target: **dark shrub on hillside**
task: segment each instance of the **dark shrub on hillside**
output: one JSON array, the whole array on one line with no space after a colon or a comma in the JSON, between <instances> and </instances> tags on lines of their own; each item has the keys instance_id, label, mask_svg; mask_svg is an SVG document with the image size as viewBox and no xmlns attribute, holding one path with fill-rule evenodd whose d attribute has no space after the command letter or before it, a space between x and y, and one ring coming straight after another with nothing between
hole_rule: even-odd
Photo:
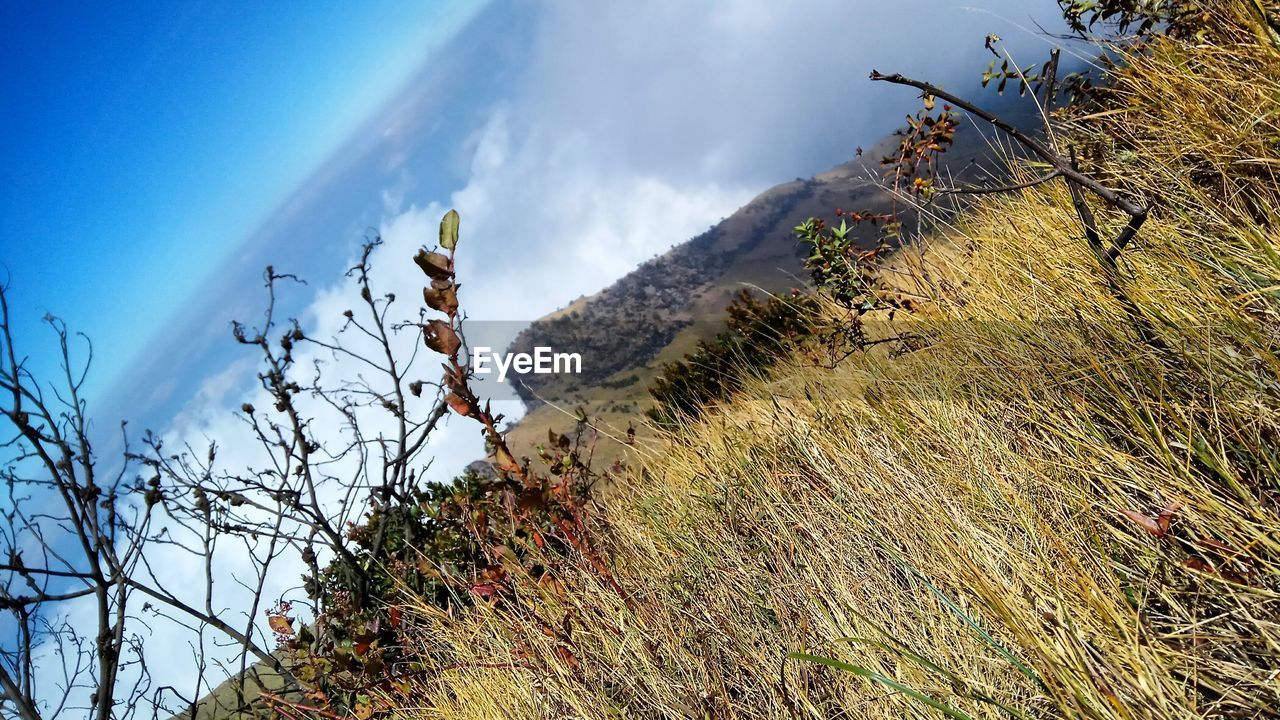
<instances>
[{"instance_id":1,"label":"dark shrub on hillside","mask_svg":"<svg viewBox=\"0 0 1280 720\"><path fill-rule=\"evenodd\" d=\"M774 296L762 301L744 289L728 308L727 329L711 341L700 341L695 351L682 361L665 365L649 390L656 404L647 414L660 426L673 427L683 419L697 418L707 406L723 400L740 388L747 379L757 376L784 356L797 341L812 334L818 304L813 296L796 292L787 297Z\"/></svg>"}]
</instances>

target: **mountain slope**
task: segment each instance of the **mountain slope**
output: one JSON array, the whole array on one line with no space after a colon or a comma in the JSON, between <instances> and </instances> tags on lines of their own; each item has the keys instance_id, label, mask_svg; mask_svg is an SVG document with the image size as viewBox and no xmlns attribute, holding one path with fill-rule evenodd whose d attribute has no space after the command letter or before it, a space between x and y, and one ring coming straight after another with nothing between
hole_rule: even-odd
<instances>
[{"instance_id":1,"label":"mountain slope","mask_svg":"<svg viewBox=\"0 0 1280 720\"><path fill-rule=\"evenodd\" d=\"M815 367L801 352L679 432L619 481L587 517L605 563L575 550L555 572L516 577L501 602L446 612L419 602L419 647L444 667L390 702L413 717L512 718L1046 718L1108 720L1280 717L1276 662L1280 639L1280 329L1280 35L1241 0L1199 34L1119 48L1106 105L1070 109L1058 136L1083 150L1085 171L1136 198L1158 199L1157 209L1111 270L1085 239L1074 199L1060 181L986 199L932 235L924 249L891 258L894 279L911 281L918 304L883 321L912 335L910 342L854 354L835 367ZM1099 227L1111 238L1126 220L1090 196ZM1041 169L1026 165L1018 177L1034 178Z\"/></svg>"}]
</instances>

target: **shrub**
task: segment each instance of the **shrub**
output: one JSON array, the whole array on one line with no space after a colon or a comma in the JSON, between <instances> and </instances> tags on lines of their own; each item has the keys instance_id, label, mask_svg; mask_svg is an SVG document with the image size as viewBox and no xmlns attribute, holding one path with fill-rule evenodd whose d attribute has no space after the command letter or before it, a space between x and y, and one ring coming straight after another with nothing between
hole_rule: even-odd
<instances>
[{"instance_id":1,"label":"shrub","mask_svg":"<svg viewBox=\"0 0 1280 720\"><path fill-rule=\"evenodd\" d=\"M752 377L757 376L790 351L798 341L812 333L811 321L818 306L813 298L798 292L786 297L771 296L765 300L759 300L747 290L742 290L727 310L727 329L709 341L699 341L696 349L683 361L666 364L648 389L656 404L647 415L660 426L671 428L700 416L704 410L716 402L726 399Z\"/></svg>"}]
</instances>

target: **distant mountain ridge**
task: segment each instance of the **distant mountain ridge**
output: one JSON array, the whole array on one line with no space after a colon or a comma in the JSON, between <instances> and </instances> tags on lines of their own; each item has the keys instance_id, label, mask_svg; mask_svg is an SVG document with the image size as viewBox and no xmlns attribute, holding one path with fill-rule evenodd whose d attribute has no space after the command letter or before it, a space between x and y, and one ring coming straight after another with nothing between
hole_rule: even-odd
<instances>
[{"instance_id":1,"label":"distant mountain ridge","mask_svg":"<svg viewBox=\"0 0 1280 720\"><path fill-rule=\"evenodd\" d=\"M747 286L771 294L809 285L802 261L807 253L797 242L792 228L811 217L832 218L836 210L886 212L893 204L889 193L881 183L881 159L897 150L898 137L889 136L858 157L808 179L797 179L772 187L705 232L644 263L608 287L535 322L519 334L507 350L526 353L539 346L583 355L583 372L578 375L526 375L514 385L530 412L512 429L512 444L527 451L546 439L546 430L565 424L565 410L581 407L598 423L612 426L620 433L648 405L646 387L663 363L677 360L695 347L697 340L714 336L723 326L724 310L736 292ZM951 182L988 183L1005 176L1004 164L993 157L991 135L962 122L955 146L941 156L941 171ZM1029 129L1040 125L1033 102L1006 95L989 103L994 111ZM876 241L877 228L857 228L868 247ZM903 215L910 226L911 214Z\"/></svg>"},{"instance_id":2,"label":"distant mountain ridge","mask_svg":"<svg viewBox=\"0 0 1280 720\"><path fill-rule=\"evenodd\" d=\"M737 272L748 258L758 264L766 260L777 260L779 266L800 270L798 250L773 242L773 237L791 217L805 213L823 186L813 178L777 186L751 201L731 217L659 257L645 262L603 291L537 321L521 333L509 349L523 352L538 346L565 348L584 353L584 372L573 379L586 387L603 381L619 371L641 365L667 346L679 332L698 321L709 321L723 308L714 308L708 318L699 300L730 277L742 283L744 275ZM559 397L561 376L529 376L517 392L527 404ZM800 285L801 281L781 272L766 272L757 277L765 291L783 290L783 285Z\"/></svg>"}]
</instances>

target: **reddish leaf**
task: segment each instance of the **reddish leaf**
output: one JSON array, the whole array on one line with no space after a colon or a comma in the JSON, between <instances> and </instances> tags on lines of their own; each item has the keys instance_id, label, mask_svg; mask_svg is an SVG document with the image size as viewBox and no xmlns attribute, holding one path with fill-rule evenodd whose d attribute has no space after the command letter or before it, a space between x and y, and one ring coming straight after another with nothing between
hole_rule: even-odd
<instances>
[{"instance_id":1,"label":"reddish leaf","mask_svg":"<svg viewBox=\"0 0 1280 720\"><path fill-rule=\"evenodd\" d=\"M424 287L423 294L425 303L432 309L452 315L456 313L459 304L455 286L450 283L443 289L437 289L433 287Z\"/></svg>"},{"instance_id":2,"label":"reddish leaf","mask_svg":"<svg viewBox=\"0 0 1280 720\"><path fill-rule=\"evenodd\" d=\"M1184 562L1184 565L1189 568L1204 573L1216 575L1217 573L1212 565L1199 558L1191 557Z\"/></svg>"},{"instance_id":3,"label":"reddish leaf","mask_svg":"<svg viewBox=\"0 0 1280 720\"><path fill-rule=\"evenodd\" d=\"M432 320L422 326L425 344L431 349L452 358L461 346L461 341L451 326L442 320Z\"/></svg>"},{"instance_id":4,"label":"reddish leaf","mask_svg":"<svg viewBox=\"0 0 1280 720\"><path fill-rule=\"evenodd\" d=\"M569 668L576 670L580 664L575 654L569 649L563 646L558 646L554 649L556 654Z\"/></svg>"},{"instance_id":5,"label":"reddish leaf","mask_svg":"<svg viewBox=\"0 0 1280 720\"><path fill-rule=\"evenodd\" d=\"M566 592L563 584L559 581L551 574L547 573L542 576L538 581L539 585L545 589L550 591L558 598L562 600L566 599Z\"/></svg>"},{"instance_id":6,"label":"reddish leaf","mask_svg":"<svg viewBox=\"0 0 1280 720\"><path fill-rule=\"evenodd\" d=\"M1173 501L1161 510L1157 518L1157 524L1159 527L1162 535L1167 532L1174 514L1184 506L1179 501Z\"/></svg>"},{"instance_id":7,"label":"reddish leaf","mask_svg":"<svg viewBox=\"0 0 1280 720\"><path fill-rule=\"evenodd\" d=\"M475 409L463 398L456 393L450 392L445 397L446 403L458 414L465 417L471 416Z\"/></svg>"},{"instance_id":8,"label":"reddish leaf","mask_svg":"<svg viewBox=\"0 0 1280 720\"><path fill-rule=\"evenodd\" d=\"M1239 554L1239 550L1223 543L1210 539L1202 539L1194 541L1199 545L1218 551L1230 557Z\"/></svg>"},{"instance_id":9,"label":"reddish leaf","mask_svg":"<svg viewBox=\"0 0 1280 720\"><path fill-rule=\"evenodd\" d=\"M295 634L291 619L282 615L270 615L268 618L269 625L272 631L280 635L291 637Z\"/></svg>"},{"instance_id":10,"label":"reddish leaf","mask_svg":"<svg viewBox=\"0 0 1280 720\"><path fill-rule=\"evenodd\" d=\"M453 274L452 263L448 257L440 253L419 250L414 259L415 263L433 280L443 280L451 278Z\"/></svg>"},{"instance_id":11,"label":"reddish leaf","mask_svg":"<svg viewBox=\"0 0 1280 720\"><path fill-rule=\"evenodd\" d=\"M1119 510L1120 514L1138 525L1149 534L1157 538L1165 536L1167 526L1162 528L1157 520L1146 515L1132 510Z\"/></svg>"}]
</instances>

